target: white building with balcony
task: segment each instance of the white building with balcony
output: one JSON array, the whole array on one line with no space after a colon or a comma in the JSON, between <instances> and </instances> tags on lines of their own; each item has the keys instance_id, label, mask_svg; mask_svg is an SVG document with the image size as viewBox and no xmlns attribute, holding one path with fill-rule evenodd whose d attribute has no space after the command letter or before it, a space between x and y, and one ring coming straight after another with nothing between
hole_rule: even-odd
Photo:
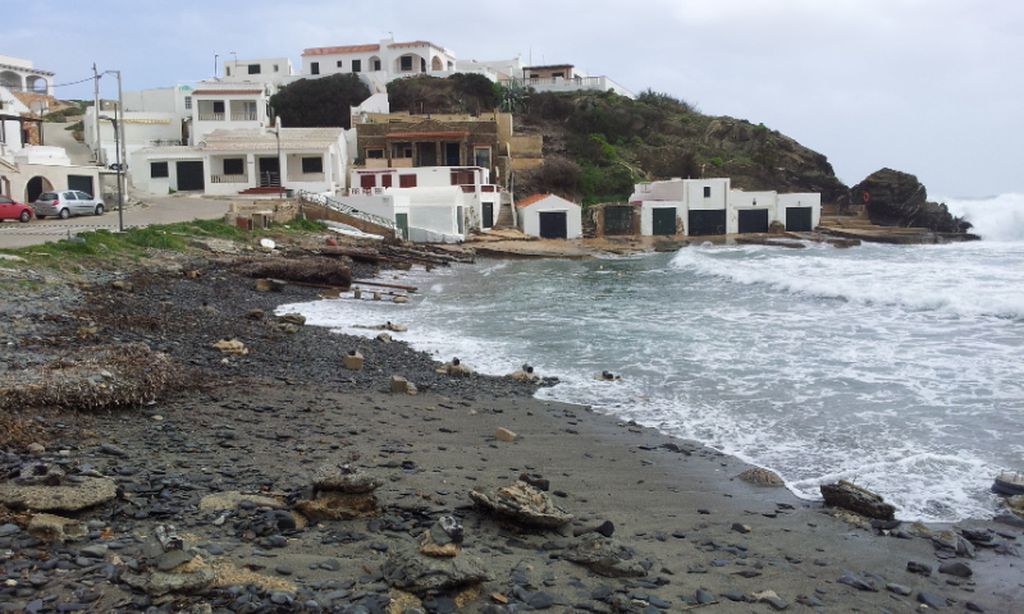
<instances>
[{"instance_id":1,"label":"white building with balcony","mask_svg":"<svg viewBox=\"0 0 1024 614\"><path fill-rule=\"evenodd\" d=\"M531 66L522 67L521 74L509 79L538 92L570 92L588 90L603 91L612 91L620 95L630 98L635 98L635 94L606 76L592 76L570 64L557 64L555 65Z\"/></svg>"},{"instance_id":2,"label":"white building with balcony","mask_svg":"<svg viewBox=\"0 0 1024 614\"><path fill-rule=\"evenodd\" d=\"M388 82L397 78L422 74L442 76L455 72L456 60L453 52L439 45L423 40L402 42L386 39L378 43L308 48L302 52L302 75L308 77L336 74L359 74L378 91Z\"/></svg>"},{"instance_id":3,"label":"white building with balcony","mask_svg":"<svg viewBox=\"0 0 1024 614\"><path fill-rule=\"evenodd\" d=\"M269 101L269 86L263 83L249 82L221 82L203 81L191 93L191 127L190 142L194 145L200 144L208 134L216 130L253 129L270 125L268 109Z\"/></svg>"},{"instance_id":4,"label":"white building with balcony","mask_svg":"<svg viewBox=\"0 0 1024 614\"><path fill-rule=\"evenodd\" d=\"M13 91L26 91L53 96L53 79L55 73L36 68L31 60L4 55L0 55L0 86Z\"/></svg>"},{"instance_id":5,"label":"white building with balcony","mask_svg":"<svg viewBox=\"0 0 1024 614\"><path fill-rule=\"evenodd\" d=\"M490 171L482 167L435 167L352 169L350 176L350 186L344 203L356 209L394 221L405 239L417 242L458 242L464 240L469 232L491 228L496 222L502 199L502 189L490 182Z\"/></svg>"}]
</instances>

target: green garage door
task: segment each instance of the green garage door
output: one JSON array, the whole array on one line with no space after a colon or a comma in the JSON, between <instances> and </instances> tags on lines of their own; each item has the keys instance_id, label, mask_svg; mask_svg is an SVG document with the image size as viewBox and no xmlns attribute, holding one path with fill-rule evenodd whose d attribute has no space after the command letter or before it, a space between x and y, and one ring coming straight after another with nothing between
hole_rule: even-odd
<instances>
[{"instance_id":1,"label":"green garage door","mask_svg":"<svg viewBox=\"0 0 1024 614\"><path fill-rule=\"evenodd\" d=\"M673 206L672 208L658 208L652 209L652 217L653 235L674 235L677 233L676 222L676 210Z\"/></svg>"},{"instance_id":2,"label":"green garage door","mask_svg":"<svg viewBox=\"0 0 1024 614\"><path fill-rule=\"evenodd\" d=\"M721 235L726 233L726 213L724 209L722 210L691 210L688 217L689 221L689 234L690 236Z\"/></svg>"},{"instance_id":3,"label":"green garage door","mask_svg":"<svg viewBox=\"0 0 1024 614\"><path fill-rule=\"evenodd\" d=\"M791 231L812 231L812 208L808 207L786 207L786 230Z\"/></svg>"},{"instance_id":4,"label":"green garage door","mask_svg":"<svg viewBox=\"0 0 1024 614\"><path fill-rule=\"evenodd\" d=\"M767 208L760 210L742 210L738 211L738 233L764 233L768 232L769 226Z\"/></svg>"},{"instance_id":5,"label":"green garage door","mask_svg":"<svg viewBox=\"0 0 1024 614\"><path fill-rule=\"evenodd\" d=\"M482 227L486 229L487 228L491 228L493 225L493 203L482 203Z\"/></svg>"}]
</instances>

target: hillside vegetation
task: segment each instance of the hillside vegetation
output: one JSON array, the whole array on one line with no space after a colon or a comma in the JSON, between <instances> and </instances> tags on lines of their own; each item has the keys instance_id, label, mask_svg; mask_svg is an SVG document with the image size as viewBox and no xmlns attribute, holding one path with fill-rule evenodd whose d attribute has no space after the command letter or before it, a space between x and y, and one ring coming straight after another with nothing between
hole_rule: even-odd
<instances>
[{"instance_id":1,"label":"hillside vegetation","mask_svg":"<svg viewBox=\"0 0 1024 614\"><path fill-rule=\"evenodd\" d=\"M848 189L838 180L825 156L807 148L776 130L735 118L700 114L692 105L664 94L647 90L634 100L611 93L591 92L563 93L528 93L516 118L516 130L521 133L538 132L545 135L545 166L556 165L563 171L541 168L528 179L528 189L545 189L557 176L578 166L577 195L587 202L622 200L630 195L634 182L679 177L731 177L734 187L747 190L820 191L826 203L846 197ZM559 184L572 183L561 176Z\"/></svg>"}]
</instances>

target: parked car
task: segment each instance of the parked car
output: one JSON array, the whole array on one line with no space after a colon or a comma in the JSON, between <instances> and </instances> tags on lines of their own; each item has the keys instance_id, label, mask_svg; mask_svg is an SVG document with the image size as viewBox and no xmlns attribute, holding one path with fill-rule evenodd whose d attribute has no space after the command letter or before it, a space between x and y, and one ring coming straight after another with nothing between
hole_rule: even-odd
<instances>
[{"instance_id":1,"label":"parked car","mask_svg":"<svg viewBox=\"0 0 1024 614\"><path fill-rule=\"evenodd\" d=\"M7 196L0 195L0 220L9 219L16 219L23 223L27 223L33 216L33 211L28 205L18 202Z\"/></svg>"},{"instance_id":2,"label":"parked car","mask_svg":"<svg viewBox=\"0 0 1024 614\"><path fill-rule=\"evenodd\" d=\"M32 205L37 218L41 219L47 216L56 216L65 219L73 215L85 215L89 214L102 215L105 209L103 202L82 191L72 190L65 191L43 192Z\"/></svg>"}]
</instances>

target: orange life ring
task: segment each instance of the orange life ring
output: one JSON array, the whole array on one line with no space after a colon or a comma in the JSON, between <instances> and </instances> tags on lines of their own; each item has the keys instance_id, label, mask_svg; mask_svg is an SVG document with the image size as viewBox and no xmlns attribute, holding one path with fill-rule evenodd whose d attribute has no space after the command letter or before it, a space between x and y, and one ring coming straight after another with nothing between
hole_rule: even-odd
<instances>
[{"instance_id":1,"label":"orange life ring","mask_svg":"<svg viewBox=\"0 0 1024 614\"><path fill-rule=\"evenodd\" d=\"M868 203L870 200L870 194L869 192L865 190L862 194L862 199L864 203Z\"/></svg>"}]
</instances>

